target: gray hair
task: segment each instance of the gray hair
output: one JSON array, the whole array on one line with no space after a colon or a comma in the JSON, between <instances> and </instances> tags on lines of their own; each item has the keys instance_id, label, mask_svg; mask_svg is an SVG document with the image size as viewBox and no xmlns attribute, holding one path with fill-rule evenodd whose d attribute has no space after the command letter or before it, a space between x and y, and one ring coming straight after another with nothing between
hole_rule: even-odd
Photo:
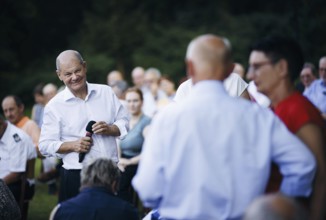
<instances>
[{"instance_id":1,"label":"gray hair","mask_svg":"<svg viewBox=\"0 0 326 220\"><path fill-rule=\"evenodd\" d=\"M153 74L156 78L156 79L160 79L161 77L161 73L157 68L151 67L149 68L145 71L145 75L149 74Z\"/></svg>"},{"instance_id":2,"label":"gray hair","mask_svg":"<svg viewBox=\"0 0 326 220\"><path fill-rule=\"evenodd\" d=\"M78 51L72 50L70 51L73 52L77 60L80 61L81 65L84 61L81 55ZM56 62L56 70L59 71L60 71L60 60L59 58L62 53L67 52L65 51L63 52L57 57Z\"/></svg>"},{"instance_id":3,"label":"gray hair","mask_svg":"<svg viewBox=\"0 0 326 220\"><path fill-rule=\"evenodd\" d=\"M115 162L114 163L111 159L103 158L99 158L84 167L83 166L81 173L81 189L85 187L95 187L93 186L101 187L105 187L110 190L111 190L114 182L120 183L119 182L120 176L120 172Z\"/></svg>"},{"instance_id":4,"label":"gray hair","mask_svg":"<svg viewBox=\"0 0 326 220\"><path fill-rule=\"evenodd\" d=\"M314 76L317 76L316 71L315 65L313 63L307 62L305 63L304 64L303 69L308 68L309 68Z\"/></svg>"}]
</instances>

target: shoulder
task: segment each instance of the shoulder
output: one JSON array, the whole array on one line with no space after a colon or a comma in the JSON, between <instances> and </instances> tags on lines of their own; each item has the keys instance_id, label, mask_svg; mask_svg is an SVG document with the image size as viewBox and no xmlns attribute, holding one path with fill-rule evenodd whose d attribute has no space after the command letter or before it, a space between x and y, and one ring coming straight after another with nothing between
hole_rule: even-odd
<instances>
[{"instance_id":1,"label":"shoulder","mask_svg":"<svg viewBox=\"0 0 326 220\"><path fill-rule=\"evenodd\" d=\"M9 137L10 135L10 141L11 143L15 143L17 145L33 145L32 141L30 136L29 136L21 129L13 125L8 123L8 128L7 126L8 132Z\"/></svg>"},{"instance_id":2,"label":"shoulder","mask_svg":"<svg viewBox=\"0 0 326 220\"><path fill-rule=\"evenodd\" d=\"M228 78L225 79L223 83L226 89L231 96L240 96L244 90L248 87L248 85L239 75L235 73L231 73Z\"/></svg>"},{"instance_id":3,"label":"shoulder","mask_svg":"<svg viewBox=\"0 0 326 220\"><path fill-rule=\"evenodd\" d=\"M190 92L192 87L192 83L191 79L189 79L184 82L180 84L176 92L174 99L174 101L179 102L185 98L187 97L187 96Z\"/></svg>"},{"instance_id":4,"label":"shoulder","mask_svg":"<svg viewBox=\"0 0 326 220\"><path fill-rule=\"evenodd\" d=\"M298 93L295 93L282 102L275 108L275 112L292 132L296 132L300 127L309 122L311 122L320 125L318 124L322 123L322 119L318 110L307 98Z\"/></svg>"},{"instance_id":5,"label":"shoulder","mask_svg":"<svg viewBox=\"0 0 326 220\"><path fill-rule=\"evenodd\" d=\"M145 125L146 124L147 124L151 122L151 118L148 116L143 114L142 118L141 119Z\"/></svg>"},{"instance_id":6,"label":"shoulder","mask_svg":"<svg viewBox=\"0 0 326 220\"><path fill-rule=\"evenodd\" d=\"M29 128L33 130L39 130L39 128L35 121L34 121L30 119L26 122L26 123Z\"/></svg>"},{"instance_id":7,"label":"shoulder","mask_svg":"<svg viewBox=\"0 0 326 220\"><path fill-rule=\"evenodd\" d=\"M309 114L312 108L313 109L317 110L314 106L307 98L297 92L290 96L279 104L276 109L277 111L286 112L294 117L300 115L305 114Z\"/></svg>"},{"instance_id":8,"label":"shoulder","mask_svg":"<svg viewBox=\"0 0 326 220\"><path fill-rule=\"evenodd\" d=\"M304 93L305 95L309 95L313 93L319 92L320 88L322 85L322 79L316 79L318 80L314 80Z\"/></svg>"},{"instance_id":9,"label":"shoulder","mask_svg":"<svg viewBox=\"0 0 326 220\"><path fill-rule=\"evenodd\" d=\"M89 88L90 90L101 91L112 91L112 88L110 86L103 84L88 83Z\"/></svg>"}]
</instances>

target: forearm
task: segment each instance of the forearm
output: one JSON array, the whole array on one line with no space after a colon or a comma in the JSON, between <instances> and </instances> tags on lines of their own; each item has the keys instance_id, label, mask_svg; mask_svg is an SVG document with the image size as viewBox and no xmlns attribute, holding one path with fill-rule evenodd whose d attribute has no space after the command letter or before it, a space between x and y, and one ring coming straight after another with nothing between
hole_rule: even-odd
<instances>
[{"instance_id":1,"label":"forearm","mask_svg":"<svg viewBox=\"0 0 326 220\"><path fill-rule=\"evenodd\" d=\"M108 125L108 129L107 130L106 135L111 136L120 136L120 131L119 129L116 125L112 124L114 125Z\"/></svg>"},{"instance_id":2,"label":"forearm","mask_svg":"<svg viewBox=\"0 0 326 220\"><path fill-rule=\"evenodd\" d=\"M13 183L14 183L20 180L22 173L15 173L17 172L13 173L13 172L9 174L3 178L3 180L7 185Z\"/></svg>"},{"instance_id":3,"label":"forearm","mask_svg":"<svg viewBox=\"0 0 326 220\"><path fill-rule=\"evenodd\" d=\"M57 152L58 153L62 154L66 154L72 152L77 152L77 147L79 146L76 146L76 142L75 141L72 141L68 142L64 142L59 148Z\"/></svg>"},{"instance_id":4,"label":"forearm","mask_svg":"<svg viewBox=\"0 0 326 220\"><path fill-rule=\"evenodd\" d=\"M314 184L314 189L311 200L310 208L311 218L309 219L314 220L320 220L325 219L325 211L326 211L323 207L326 201L326 187L324 175L320 175L320 172L317 172L317 175Z\"/></svg>"},{"instance_id":5,"label":"forearm","mask_svg":"<svg viewBox=\"0 0 326 220\"><path fill-rule=\"evenodd\" d=\"M129 159L130 163L130 165L135 165L139 163L140 159L140 155L138 155Z\"/></svg>"}]
</instances>

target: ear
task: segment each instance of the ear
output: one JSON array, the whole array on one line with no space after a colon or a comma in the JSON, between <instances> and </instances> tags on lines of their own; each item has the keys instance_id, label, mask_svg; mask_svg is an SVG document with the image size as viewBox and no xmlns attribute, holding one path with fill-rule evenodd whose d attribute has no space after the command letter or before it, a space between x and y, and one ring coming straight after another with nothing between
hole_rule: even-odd
<instances>
[{"instance_id":1,"label":"ear","mask_svg":"<svg viewBox=\"0 0 326 220\"><path fill-rule=\"evenodd\" d=\"M223 78L224 76L224 79L223 80L229 77L229 76L233 71L235 64L233 63L228 63L230 64L226 65L225 70Z\"/></svg>"},{"instance_id":2,"label":"ear","mask_svg":"<svg viewBox=\"0 0 326 220\"><path fill-rule=\"evenodd\" d=\"M24 110L25 107L23 103L19 108L19 110L21 113L25 111Z\"/></svg>"},{"instance_id":3,"label":"ear","mask_svg":"<svg viewBox=\"0 0 326 220\"><path fill-rule=\"evenodd\" d=\"M187 75L189 78L193 78L195 75L194 63L190 60L187 59L185 62L186 62L186 65Z\"/></svg>"},{"instance_id":4,"label":"ear","mask_svg":"<svg viewBox=\"0 0 326 220\"><path fill-rule=\"evenodd\" d=\"M86 73L87 71L87 66L86 61L83 61L83 64L82 64L85 70Z\"/></svg>"},{"instance_id":5,"label":"ear","mask_svg":"<svg viewBox=\"0 0 326 220\"><path fill-rule=\"evenodd\" d=\"M61 74L62 73L58 70L56 70L56 73L58 77L60 80L61 81L62 81Z\"/></svg>"},{"instance_id":6,"label":"ear","mask_svg":"<svg viewBox=\"0 0 326 220\"><path fill-rule=\"evenodd\" d=\"M286 60L284 59L282 59L278 61L276 67L278 71L280 77L284 78L285 77L289 77L288 68L288 64Z\"/></svg>"}]
</instances>

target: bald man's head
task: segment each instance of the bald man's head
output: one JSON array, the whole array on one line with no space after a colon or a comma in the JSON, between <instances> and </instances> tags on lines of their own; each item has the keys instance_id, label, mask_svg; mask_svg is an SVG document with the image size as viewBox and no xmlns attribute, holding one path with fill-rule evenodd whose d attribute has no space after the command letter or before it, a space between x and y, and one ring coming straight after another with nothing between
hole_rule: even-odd
<instances>
[{"instance_id":1,"label":"bald man's head","mask_svg":"<svg viewBox=\"0 0 326 220\"><path fill-rule=\"evenodd\" d=\"M232 72L233 66L231 56L231 49L230 45L226 39L211 34L207 34L198 37L191 41L188 47L186 57L187 62L191 62L190 67L190 72L188 72L195 82L197 81L209 79L223 80Z\"/></svg>"},{"instance_id":2,"label":"bald man's head","mask_svg":"<svg viewBox=\"0 0 326 220\"><path fill-rule=\"evenodd\" d=\"M257 198L248 208L243 219L246 220L299 220L303 220L307 219L307 214L306 210L302 207L293 199L288 197L281 194L270 194Z\"/></svg>"}]
</instances>

